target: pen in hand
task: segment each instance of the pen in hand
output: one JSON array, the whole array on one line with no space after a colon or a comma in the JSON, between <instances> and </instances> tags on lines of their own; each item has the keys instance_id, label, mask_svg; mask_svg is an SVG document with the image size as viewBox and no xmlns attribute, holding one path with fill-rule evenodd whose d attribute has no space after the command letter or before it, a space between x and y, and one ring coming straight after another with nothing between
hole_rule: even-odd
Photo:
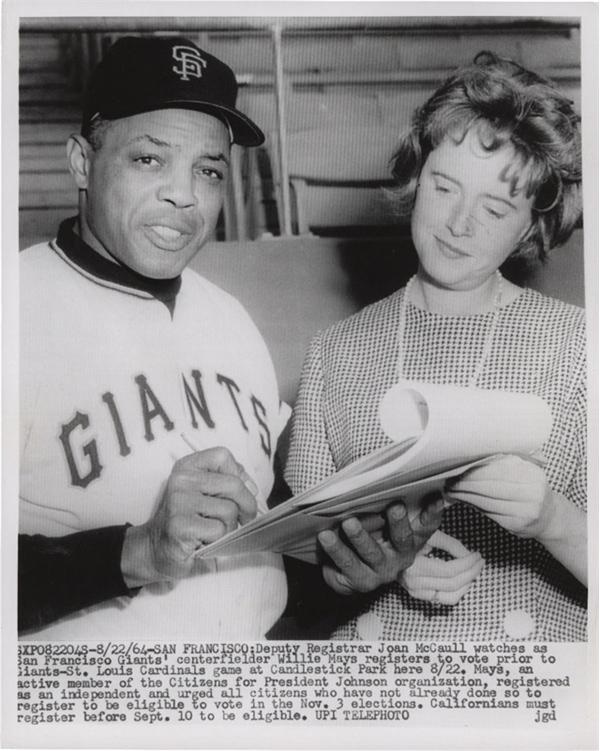
<instances>
[{"instance_id":1,"label":"pen in hand","mask_svg":"<svg viewBox=\"0 0 600 751\"><path fill-rule=\"evenodd\" d=\"M243 466L238 462L236 462L240 472L239 474L240 478L246 487L253 496L257 497L259 489L255 482L252 479ZM186 434L182 432L180 435L182 439L192 452L196 453L202 451L196 446L195 446Z\"/></svg>"}]
</instances>

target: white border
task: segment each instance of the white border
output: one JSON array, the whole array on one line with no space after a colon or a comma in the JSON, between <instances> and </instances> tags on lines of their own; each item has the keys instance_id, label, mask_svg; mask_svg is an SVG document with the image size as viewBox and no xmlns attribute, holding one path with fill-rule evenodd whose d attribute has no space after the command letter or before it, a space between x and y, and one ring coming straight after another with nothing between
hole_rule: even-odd
<instances>
[{"instance_id":1,"label":"white border","mask_svg":"<svg viewBox=\"0 0 600 751\"><path fill-rule=\"evenodd\" d=\"M590 457L598 457L598 129L598 6L594 3L458 3L342 2L212 2L143 0L44 2L40 0L5 0L3 8L2 101L2 244L2 330L3 338L2 399L3 403L2 480L2 708L5 730L15 709L15 697L6 688L15 684L16 670L13 657L16 640L15 608L16 598L16 502L18 495L18 377L18 283L17 256L18 242L18 106L18 23L20 17L149 16L350 16L499 16L582 17L582 86L585 180L585 281L587 316L590 327L589 347L591 383ZM493 738L453 729L412 729L275 726L249 728L210 727L210 746L217 748L425 748L456 749L479 748L595 748L595 721L584 732L573 735L574 729L540 728L519 738L509 729L502 732L495 730ZM70 728L43 729L35 747L101 747L198 748L203 730L200 726L146 728L129 726L116 728L96 727L73 732ZM590 610L589 685L585 699L590 717L595 717L597 704L597 618L598 606L597 545L592 544L589 552L592 577ZM590 458L590 499L598 499L598 466ZM590 540L597 540L598 503L590 503ZM11 729L5 739L10 743L16 740Z\"/></svg>"}]
</instances>

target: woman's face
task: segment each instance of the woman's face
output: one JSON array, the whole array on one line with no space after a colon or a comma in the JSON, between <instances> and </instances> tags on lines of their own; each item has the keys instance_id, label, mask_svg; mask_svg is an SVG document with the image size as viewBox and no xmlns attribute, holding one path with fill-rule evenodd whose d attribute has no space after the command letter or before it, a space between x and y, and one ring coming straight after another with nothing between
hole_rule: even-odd
<instances>
[{"instance_id":1,"label":"woman's face","mask_svg":"<svg viewBox=\"0 0 600 751\"><path fill-rule=\"evenodd\" d=\"M476 131L470 129L460 144L447 137L429 155L422 169L411 222L413 240L418 254L421 269L432 282L438 286L455 290L467 290L476 288L485 282L502 264L515 248L532 223L532 207L534 198L526 196L525 185L527 174L512 145L508 143L496 151L487 152L482 148Z\"/></svg>"}]
</instances>

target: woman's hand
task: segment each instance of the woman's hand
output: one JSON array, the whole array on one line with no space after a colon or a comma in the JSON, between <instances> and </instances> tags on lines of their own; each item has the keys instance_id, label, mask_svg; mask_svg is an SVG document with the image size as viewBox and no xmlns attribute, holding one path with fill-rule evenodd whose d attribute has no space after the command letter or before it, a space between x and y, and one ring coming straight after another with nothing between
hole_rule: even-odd
<instances>
[{"instance_id":1,"label":"woman's hand","mask_svg":"<svg viewBox=\"0 0 600 751\"><path fill-rule=\"evenodd\" d=\"M505 529L517 536L537 540L582 583L587 585L587 516L585 512L568 501L565 496L552 490L547 481L544 470L538 465L517 456L508 455L492 460L486 464L470 470L446 487L446 494L453 500L458 500L475 506Z\"/></svg>"},{"instance_id":2,"label":"woman's hand","mask_svg":"<svg viewBox=\"0 0 600 751\"><path fill-rule=\"evenodd\" d=\"M543 541L545 535L550 528L555 515L556 495L548 484L544 470L538 465L517 456L508 455L496 459L468 471L446 488L446 494L453 500L458 500L476 506L488 516L514 535L524 538L532 538Z\"/></svg>"},{"instance_id":3,"label":"woman's hand","mask_svg":"<svg viewBox=\"0 0 600 751\"><path fill-rule=\"evenodd\" d=\"M406 509L401 502L393 505L386 510L387 536L383 536L382 531L385 521L382 517L363 517L361 521L353 517L342 522L343 538L338 531L329 530L319 533L318 539L329 560L323 566L323 576L328 585L340 594L348 595L357 592L368 592L396 580L401 572L412 564L418 552L440 524L443 510L443 502L441 498L422 510L419 516L410 523Z\"/></svg>"},{"instance_id":4,"label":"woman's hand","mask_svg":"<svg viewBox=\"0 0 600 751\"><path fill-rule=\"evenodd\" d=\"M470 551L458 540L438 530L430 538L418 554L413 564L400 575L400 583L413 598L428 601L439 605L454 606L464 596L483 569L484 561L479 553ZM435 548L452 555L455 560L445 561L428 555Z\"/></svg>"}]
</instances>

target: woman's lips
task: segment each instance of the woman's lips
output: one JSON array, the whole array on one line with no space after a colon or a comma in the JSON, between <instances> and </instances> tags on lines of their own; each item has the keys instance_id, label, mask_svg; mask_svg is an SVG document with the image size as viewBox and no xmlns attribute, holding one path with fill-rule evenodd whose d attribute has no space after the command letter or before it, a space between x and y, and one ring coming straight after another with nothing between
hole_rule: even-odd
<instances>
[{"instance_id":1,"label":"woman's lips","mask_svg":"<svg viewBox=\"0 0 600 751\"><path fill-rule=\"evenodd\" d=\"M470 254L440 238L435 236L436 241L444 254L445 255L452 258L463 257L469 256Z\"/></svg>"}]
</instances>

